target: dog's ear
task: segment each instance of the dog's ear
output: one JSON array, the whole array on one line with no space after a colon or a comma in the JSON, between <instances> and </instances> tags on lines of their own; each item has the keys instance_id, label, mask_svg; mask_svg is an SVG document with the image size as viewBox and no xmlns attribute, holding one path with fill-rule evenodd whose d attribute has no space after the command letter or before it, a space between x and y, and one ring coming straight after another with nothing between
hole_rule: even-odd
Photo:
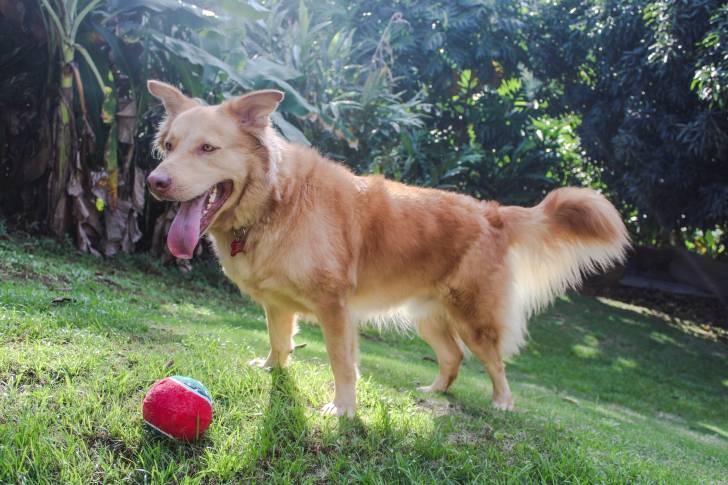
<instances>
[{"instance_id":1,"label":"dog's ear","mask_svg":"<svg viewBox=\"0 0 728 485\"><path fill-rule=\"evenodd\" d=\"M284 93L277 90L262 90L255 91L228 101L224 104L225 108L229 114L238 120L246 127L254 129L262 129L269 125L269 116L277 107L284 97Z\"/></svg>"},{"instance_id":2,"label":"dog's ear","mask_svg":"<svg viewBox=\"0 0 728 485\"><path fill-rule=\"evenodd\" d=\"M169 84L155 80L149 80L147 83L147 88L152 95L161 100L169 117L175 117L184 111L199 105L196 101L186 96L177 88Z\"/></svg>"}]
</instances>

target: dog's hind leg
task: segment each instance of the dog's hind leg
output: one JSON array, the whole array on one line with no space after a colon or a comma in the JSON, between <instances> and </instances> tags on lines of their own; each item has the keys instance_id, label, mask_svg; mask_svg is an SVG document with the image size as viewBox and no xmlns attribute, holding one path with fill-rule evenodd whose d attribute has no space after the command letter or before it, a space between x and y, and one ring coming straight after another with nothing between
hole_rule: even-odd
<instances>
[{"instance_id":1,"label":"dog's hind leg","mask_svg":"<svg viewBox=\"0 0 728 485\"><path fill-rule=\"evenodd\" d=\"M480 361L484 364L492 382L493 388L492 404L494 408L504 410L513 410L513 398L506 378L504 362L498 348L498 332L493 320L487 320L462 319L456 320L456 327L459 335L465 344Z\"/></svg>"},{"instance_id":2,"label":"dog's hind leg","mask_svg":"<svg viewBox=\"0 0 728 485\"><path fill-rule=\"evenodd\" d=\"M432 384L428 386L419 387L418 390L424 392L445 392L457 377L461 363L463 359L463 353L453 337L452 331L447 320L443 317L433 317L428 319L420 320L417 324L417 328L420 335L431 347L435 352L439 366L439 373Z\"/></svg>"},{"instance_id":3,"label":"dog's hind leg","mask_svg":"<svg viewBox=\"0 0 728 485\"><path fill-rule=\"evenodd\" d=\"M513 410L513 399L506 377L502 351L508 339L509 327L504 319L508 317L504 311L507 303L507 292L511 282L508 267L503 263L507 249L500 234L490 231L478 240L464 256L457 270L449 278L443 297L442 303L458 335L466 346L484 365L491 379L493 388L492 403L493 407L504 410Z\"/></svg>"},{"instance_id":4,"label":"dog's hind leg","mask_svg":"<svg viewBox=\"0 0 728 485\"><path fill-rule=\"evenodd\" d=\"M285 367L289 364L290 356L294 347L293 336L296 331L296 327L295 314L291 312L272 306L266 306L265 309L269 338L271 348L268 356L265 360L260 358L249 361L250 365L264 368L279 367Z\"/></svg>"}]
</instances>

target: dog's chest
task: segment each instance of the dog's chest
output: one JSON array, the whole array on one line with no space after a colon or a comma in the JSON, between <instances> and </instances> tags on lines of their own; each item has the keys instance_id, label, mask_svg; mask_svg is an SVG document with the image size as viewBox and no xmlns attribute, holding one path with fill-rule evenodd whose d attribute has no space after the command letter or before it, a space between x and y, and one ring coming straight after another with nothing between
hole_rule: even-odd
<instances>
[{"instance_id":1,"label":"dog's chest","mask_svg":"<svg viewBox=\"0 0 728 485\"><path fill-rule=\"evenodd\" d=\"M273 258L259 245L253 249L233 255L229 248L233 238L223 235L219 237L211 237L214 246L224 273L231 280L244 292L260 303L276 303L291 306L300 307L301 303L299 298L300 290L293 282L284 265L280 265L280 258Z\"/></svg>"},{"instance_id":2,"label":"dog's chest","mask_svg":"<svg viewBox=\"0 0 728 485\"><path fill-rule=\"evenodd\" d=\"M264 269L259 265L255 265L255 260L251 255L243 253L234 255L220 252L219 259L224 273L229 278L243 291L254 296L258 293L272 290L282 285L282 278L278 277L274 268L268 267Z\"/></svg>"}]
</instances>

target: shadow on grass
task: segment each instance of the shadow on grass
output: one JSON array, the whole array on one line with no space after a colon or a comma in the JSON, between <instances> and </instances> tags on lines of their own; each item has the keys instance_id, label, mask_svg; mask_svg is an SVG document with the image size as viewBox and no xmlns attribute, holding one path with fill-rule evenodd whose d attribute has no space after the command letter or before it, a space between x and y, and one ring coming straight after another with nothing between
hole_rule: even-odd
<instances>
[{"instance_id":1,"label":"shadow on grass","mask_svg":"<svg viewBox=\"0 0 728 485\"><path fill-rule=\"evenodd\" d=\"M316 450L309 450L311 442L311 431L305 413L305 405L295 384L287 370L275 369L271 373L271 387L267 406L264 411L262 420L255 435L245 447L246 452L240 458L240 466L236 477L245 482L266 482L273 477L287 474L302 475L305 471L300 463L292 463L292 457L301 456L301 452L312 453ZM201 439L194 442L184 442L172 440L146 427L139 450L125 450L127 454L121 453L122 457L137 462L139 469L145 473L145 482L150 479L162 483L177 481L184 476L197 474L199 467L204 467L205 457L215 446L207 435ZM175 469L179 464L184 464L183 469ZM165 471L172 471L170 476L165 475ZM287 469L281 469L284 463Z\"/></svg>"},{"instance_id":2,"label":"shadow on grass","mask_svg":"<svg viewBox=\"0 0 728 485\"><path fill-rule=\"evenodd\" d=\"M682 421L695 430L706 431L706 420L724 431L728 426L728 410L724 405L728 398L728 386L723 382L728 376L728 346L697 337L631 310L616 307L605 301L576 297L579 306L559 301L551 311L531 322L531 339L524 351L509 367L513 383L526 382L595 402L618 405L642 415L651 417L657 415L673 421Z\"/></svg>"},{"instance_id":3,"label":"shadow on grass","mask_svg":"<svg viewBox=\"0 0 728 485\"><path fill-rule=\"evenodd\" d=\"M473 359L465 364L469 387L462 380L456 383L443 408L425 399L417 406L433 416L434 428L414 432L407 417L388 408L388 403L374 399L367 410L367 422L343 420L336 422L333 431L314 427L306 412L310 407L286 370L271 372L271 389L263 415L240 459L244 463L243 474L263 480L298 476L340 469L358 472L362 481L402 481L401 470L412 470L403 464L411 463L441 479L468 481L484 471L509 471L512 449L519 449L536 466L519 478L564 480L567 476L550 477L548 473L556 468L547 460L559 460L580 469L590 466L558 427L536 424L528 416L499 414L488 409L489 385L480 363ZM594 412L621 413L624 421L664 415L667 422L677 416L682 426L723 436L728 428L728 415L724 404L728 397L728 353L724 346L696 338L629 310L616 308L599 301L576 298L576 304L559 302L554 309L531 322L532 338L525 350L508 368L518 401L518 387L531 383L558 395L562 393L595 403ZM194 282L175 287L179 276L170 272L150 278L137 274L126 275L108 263L82 258L82 265L70 258L45 255L51 279L45 279L45 270L30 272L3 288L2 306L11 309L8 328L14 332L27 318L42 336L42 326L83 327L166 343L181 341L182 335L154 328L147 330L150 313L155 315L151 324L187 322L255 329L261 340L254 345L265 345L265 332L258 309L251 309L241 297ZM400 393L414 388L414 380L434 378L438 365L421 359L433 353L420 339L368 333L371 339L364 343L364 375L377 384ZM182 459L184 468L173 473L193 474L203 464L209 443L204 440L191 446L159 440L143 440L141 450L123 448L102 435L90 438L91 446L112 450L122 459L139 452L140 469L165 471ZM326 359L319 328L305 326L302 335L316 343L304 351L306 358ZM63 285L74 286L73 301L58 306L50 302ZM518 435L521 431L538 439L531 453L529 441ZM120 279L110 284L104 270ZM499 438L488 428L507 430ZM596 476L576 470L573 476ZM52 269L55 260L65 264Z\"/></svg>"},{"instance_id":4,"label":"shadow on grass","mask_svg":"<svg viewBox=\"0 0 728 485\"><path fill-rule=\"evenodd\" d=\"M618 308L605 301L573 296L573 302L560 301L549 311L531 321L531 337L523 352L509 364L509 377L519 407L519 387L536 386L544 393L576 402L588 401L600 417L641 425L660 422L668 427L677 426L724 440L728 438L728 349L725 345L694 336L630 309ZM422 358L434 356L430 348L418 338L387 334L380 337L362 340L363 375L376 383L401 392L414 391L415 381L427 384L437 373L437 363ZM461 379L455 382L448 399L471 414L490 416L490 382L479 360L471 358L466 361ZM325 353L308 347L305 358L326 359ZM321 339L318 329L306 329L302 334L309 338Z\"/></svg>"},{"instance_id":5,"label":"shadow on grass","mask_svg":"<svg viewBox=\"0 0 728 485\"><path fill-rule=\"evenodd\" d=\"M275 475L277 462L283 457L297 456L301 450L307 450L312 431L306 416L306 410L305 403L294 380L286 369L275 368L270 371L271 379L271 385L267 408L265 409L263 419L258 429L255 437L251 440L250 453L246 458L246 464L245 469L250 470L261 479Z\"/></svg>"},{"instance_id":6,"label":"shadow on grass","mask_svg":"<svg viewBox=\"0 0 728 485\"><path fill-rule=\"evenodd\" d=\"M138 483L166 483L177 482L180 476L193 475L199 471L205 455L211 444L207 436L193 442L180 441L167 437L145 425L141 441L138 449L125 448L117 449L107 443L101 443L105 448L113 450L115 457L135 464L136 479ZM179 464L183 464L182 469L178 469ZM115 441L123 443L120 439Z\"/></svg>"},{"instance_id":7,"label":"shadow on grass","mask_svg":"<svg viewBox=\"0 0 728 485\"><path fill-rule=\"evenodd\" d=\"M471 482L478 477L514 477L513 461L526 460L532 464L517 473L519 480L536 481L547 475L557 481L596 473L592 463L572 441L568 446L564 431L550 423L529 423L521 416L467 408L450 396L451 403L443 409L433 409L433 425L418 429L422 419L384 402L377 402L367 414L367 419L328 418L318 425L308 415L311 406L302 395L291 374L286 369L275 369L270 372L271 384L268 402L244 460L244 465L237 476L251 482L294 482L315 477L317 482L334 483L346 477L353 481L369 483L422 483L434 481ZM636 472L627 467L620 471L629 480L637 477ZM519 429L518 435L497 432L493 429ZM545 437L535 441L534 436Z\"/></svg>"},{"instance_id":8,"label":"shadow on grass","mask_svg":"<svg viewBox=\"0 0 728 485\"><path fill-rule=\"evenodd\" d=\"M623 406L643 414L662 413L688 421L695 430L721 429L720 436L728 427L728 413L721 403L728 399L728 352L725 346L699 338L634 311L611 306L601 301L577 297L576 305L561 301L550 311L530 322L531 338L523 353L508 366L512 384L528 383L583 398ZM139 303L130 302L133 291L104 283L105 275L98 276L98 269L110 270L109 263L81 257L90 270L71 274L57 284L32 277L4 288L2 304L19 312L10 316L10 330L19 335L42 331L45 326L86 328L100 333L119 332L134 340L150 341L162 344L180 342L181 336L168 330L150 327L157 322L183 322L219 325L258 330L263 340L265 334L261 313L238 296L220 308L220 290L209 288L204 292L213 292L212 298L201 303L198 291L195 297L185 288L172 292L173 302L168 299L171 289L158 287L161 281L149 285ZM422 361L423 356L432 356L431 350L421 341L389 334L378 337L365 332L372 340L363 339L364 358L370 362L377 360L379 371L370 373L375 382L397 389L414 380L409 368L432 369L432 376L436 373L436 364ZM464 366L482 377L482 393L465 399L474 405L487 406L488 383L479 362L472 358ZM322 342L320 330L304 326L305 337ZM59 292L56 286L69 284L78 288L74 293ZM53 298L69 294L71 301L54 305ZM72 264L74 258L46 255L49 262L56 258ZM164 284L174 282L176 275L165 274L162 278ZM121 281L122 286L137 282L135 277Z\"/></svg>"},{"instance_id":9,"label":"shadow on grass","mask_svg":"<svg viewBox=\"0 0 728 485\"><path fill-rule=\"evenodd\" d=\"M724 440L728 439L728 411L724 404L728 399L728 347L689 334L632 310L617 308L599 300L573 296L574 302L560 301L549 311L531 321L531 338L524 350L508 367L518 408L519 387L533 385L552 395L592 402L595 412L605 418L642 425L656 419L669 426L676 425ZM388 333L374 340L362 339L363 375L378 384L402 392L414 391L417 379L426 385L437 373L437 363L422 359L433 355L431 349L418 338ZM447 398L456 415L461 412L489 419L496 414L490 408L490 382L479 361L471 357L464 365L463 378L456 382ZM304 351L303 360L328 360L322 345L309 346ZM302 341L323 342L319 327L306 325L301 330ZM475 383L475 387L464 383L466 379Z\"/></svg>"}]
</instances>

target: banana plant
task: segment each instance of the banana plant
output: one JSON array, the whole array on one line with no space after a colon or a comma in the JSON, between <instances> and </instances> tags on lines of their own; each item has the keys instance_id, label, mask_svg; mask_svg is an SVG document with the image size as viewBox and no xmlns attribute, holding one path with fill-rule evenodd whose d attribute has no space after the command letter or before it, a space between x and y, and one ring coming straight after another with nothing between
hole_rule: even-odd
<instances>
[{"instance_id":1,"label":"banana plant","mask_svg":"<svg viewBox=\"0 0 728 485\"><path fill-rule=\"evenodd\" d=\"M47 217L48 229L58 237L63 237L72 227L78 249L98 254L111 255L119 251L130 251L141 236L138 222L148 231L156 216L148 210L143 188L144 172L152 162L144 149L136 150L137 141L155 122L144 87L147 77L157 77L180 84L186 92L212 102L219 100L223 91L247 90L265 86L276 87L287 92L287 102L281 111L296 116L305 116L316 110L289 82L301 74L263 58L243 58L232 66L228 61L229 45L214 35L229 15L238 21L255 20L265 14L266 8L252 0L219 3L220 14L212 16L199 5L171 0L37 0L43 14L49 44L56 66L51 77L56 95L53 123L54 145L49 182ZM305 142L304 135L281 115L274 120L286 137Z\"/></svg>"},{"instance_id":2,"label":"banana plant","mask_svg":"<svg viewBox=\"0 0 728 485\"><path fill-rule=\"evenodd\" d=\"M76 61L78 56L84 59L104 94L109 91L97 67L86 48L76 40L84 19L98 7L102 0L93 0L86 2L75 0L39 0L41 5L53 52L55 52L59 75L58 86L58 98L53 121L53 130L55 143L53 161L49 184L48 226L56 236L61 237L66 233L70 224L70 217L71 208L69 202L68 183L78 156L76 125L74 110L74 85L79 95L84 127L89 127L84 96L84 88Z\"/></svg>"}]
</instances>

